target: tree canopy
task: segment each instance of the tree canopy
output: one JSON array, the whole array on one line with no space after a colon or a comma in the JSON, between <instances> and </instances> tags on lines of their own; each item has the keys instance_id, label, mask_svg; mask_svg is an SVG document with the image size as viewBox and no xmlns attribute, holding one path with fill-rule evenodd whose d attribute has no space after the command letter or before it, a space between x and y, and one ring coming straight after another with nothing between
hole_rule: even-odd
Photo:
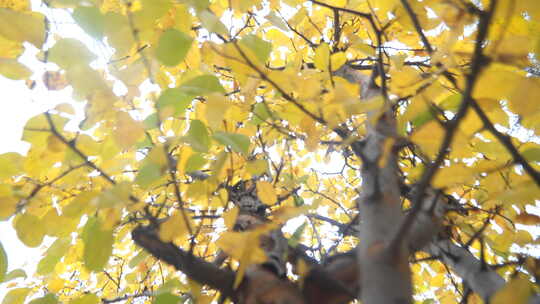
<instances>
[{"instance_id":1,"label":"tree canopy","mask_svg":"<svg viewBox=\"0 0 540 304\"><path fill-rule=\"evenodd\" d=\"M38 87L72 93L73 102L63 103L27 121L22 138L31 145L26 155L13 152L0 154L0 220L10 221L21 243L44 251L32 274L10 267L10 261L22 253L6 252L0 243L0 288L8 290L2 303L224 303L375 303L539 303L540 261L538 257L538 237L533 228L540 223L536 202L540 197L540 1L525 0L35 0L0 0L0 75L15 81L26 81L29 91ZM37 68L20 60L23 54L34 51L43 65ZM86 36L66 35L63 27L75 24Z\"/></svg>"}]
</instances>

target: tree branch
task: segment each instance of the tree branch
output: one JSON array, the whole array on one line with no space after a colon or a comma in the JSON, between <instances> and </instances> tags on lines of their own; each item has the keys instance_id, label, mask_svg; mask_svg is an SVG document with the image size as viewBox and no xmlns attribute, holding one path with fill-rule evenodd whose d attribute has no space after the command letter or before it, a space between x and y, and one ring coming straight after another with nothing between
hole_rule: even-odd
<instances>
[{"instance_id":1,"label":"tree branch","mask_svg":"<svg viewBox=\"0 0 540 304\"><path fill-rule=\"evenodd\" d=\"M132 231L132 238L136 244L142 247L152 254L155 258L165 262L173 266L178 270L184 273L189 277L198 282L209 286L220 291L226 296L234 296L233 284L235 275L232 271L221 269L211 263L194 256L171 243L166 243L160 240L153 228L149 226L139 226Z\"/></svg>"}]
</instances>

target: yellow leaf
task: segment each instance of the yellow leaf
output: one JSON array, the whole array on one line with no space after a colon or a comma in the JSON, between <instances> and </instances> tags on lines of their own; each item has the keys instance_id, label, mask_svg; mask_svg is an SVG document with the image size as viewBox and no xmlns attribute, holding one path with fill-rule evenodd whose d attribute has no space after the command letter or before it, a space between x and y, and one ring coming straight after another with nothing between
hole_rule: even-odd
<instances>
[{"instance_id":1,"label":"yellow leaf","mask_svg":"<svg viewBox=\"0 0 540 304\"><path fill-rule=\"evenodd\" d=\"M531 294L531 284L525 276L520 274L515 277L508 282L505 286L496 292L494 296L490 299L490 303L495 304L505 304L509 303L516 304L523 304L527 303L529 298Z\"/></svg>"},{"instance_id":2,"label":"yellow leaf","mask_svg":"<svg viewBox=\"0 0 540 304\"><path fill-rule=\"evenodd\" d=\"M500 64L492 63L486 69L482 70L474 88L473 97L477 99L484 98L489 98L497 100L508 98L520 82L525 80L523 73L519 72L516 68Z\"/></svg>"},{"instance_id":3,"label":"yellow leaf","mask_svg":"<svg viewBox=\"0 0 540 304\"><path fill-rule=\"evenodd\" d=\"M31 70L24 65L17 61L16 59L0 58L0 74L10 79L14 80L18 80L25 79L32 75Z\"/></svg>"},{"instance_id":4,"label":"yellow leaf","mask_svg":"<svg viewBox=\"0 0 540 304\"><path fill-rule=\"evenodd\" d=\"M24 303L27 296L32 289L30 288L17 288L9 291L5 296L2 302L2 304L22 304Z\"/></svg>"},{"instance_id":5,"label":"yellow leaf","mask_svg":"<svg viewBox=\"0 0 540 304\"><path fill-rule=\"evenodd\" d=\"M223 127L223 120L230 105L227 100L223 94L217 93L212 93L207 97L206 112L206 117L209 127L215 130L217 130Z\"/></svg>"},{"instance_id":6,"label":"yellow leaf","mask_svg":"<svg viewBox=\"0 0 540 304\"><path fill-rule=\"evenodd\" d=\"M433 185L437 188L442 188L447 187L451 185L470 184L474 182L476 175L474 169L458 162L457 164L451 164L451 166L438 169L433 181Z\"/></svg>"},{"instance_id":7,"label":"yellow leaf","mask_svg":"<svg viewBox=\"0 0 540 304\"><path fill-rule=\"evenodd\" d=\"M258 181L256 186L257 188L257 194L259 198L264 204L271 205L277 202L277 196L275 190L272 184L268 182L264 181Z\"/></svg>"},{"instance_id":8,"label":"yellow leaf","mask_svg":"<svg viewBox=\"0 0 540 304\"><path fill-rule=\"evenodd\" d=\"M2 168L0 171L0 180L10 178L21 173L23 164L23 158L20 154L13 152L7 152L9 153L0 154L0 168Z\"/></svg>"},{"instance_id":9,"label":"yellow leaf","mask_svg":"<svg viewBox=\"0 0 540 304\"><path fill-rule=\"evenodd\" d=\"M540 81L538 81L538 78L529 77L524 79L519 80L519 82L515 83L515 87L513 91L509 96L508 105L511 111L514 113L525 116L529 116L532 114L540 111L540 108L536 102L532 102L531 98L535 98L532 96L540 96Z\"/></svg>"},{"instance_id":10,"label":"yellow leaf","mask_svg":"<svg viewBox=\"0 0 540 304\"><path fill-rule=\"evenodd\" d=\"M261 175L267 171L268 169L268 165L267 160L261 159L260 160L248 161L246 165L246 171L253 175L254 176Z\"/></svg>"},{"instance_id":11,"label":"yellow leaf","mask_svg":"<svg viewBox=\"0 0 540 304\"><path fill-rule=\"evenodd\" d=\"M217 241L217 246L227 253L228 255L242 263L253 264L261 263L266 260L266 256L264 252L260 247L259 242L259 236L261 235L261 231L255 230L254 231L242 232L228 231L223 233Z\"/></svg>"},{"instance_id":12,"label":"yellow leaf","mask_svg":"<svg viewBox=\"0 0 540 304\"><path fill-rule=\"evenodd\" d=\"M16 207L19 201L19 200L11 196L6 196L0 195L0 220L2 220L10 216L16 211Z\"/></svg>"},{"instance_id":13,"label":"yellow leaf","mask_svg":"<svg viewBox=\"0 0 540 304\"><path fill-rule=\"evenodd\" d=\"M171 242L177 239L188 235L190 227L192 227L188 217L188 222L184 221L184 217L180 211L177 211L163 223L160 225L159 232L159 236L162 241L167 242Z\"/></svg>"},{"instance_id":14,"label":"yellow leaf","mask_svg":"<svg viewBox=\"0 0 540 304\"><path fill-rule=\"evenodd\" d=\"M0 8L0 35L10 40L23 42L24 41L30 42L38 48L41 48L45 40L46 35L45 28L45 17L43 14L34 12L20 12L4 8Z\"/></svg>"},{"instance_id":15,"label":"yellow leaf","mask_svg":"<svg viewBox=\"0 0 540 304\"><path fill-rule=\"evenodd\" d=\"M45 235L45 230L43 224L37 216L26 213L17 216L14 222L14 227L17 233L18 238L28 247L36 247L40 245Z\"/></svg>"},{"instance_id":16,"label":"yellow leaf","mask_svg":"<svg viewBox=\"0 0 540 304\"><path fill-rule=\"evenodd\" d=\"M52 276L54 277L49 278L47 284L47 286L48 290L54 293L56 293L60 291L64 287L66 283L65 280L62 279L56 276Z\"/></svg>"},{"instance_id":17,"label":"yellow leaf","mask_svg":"<svg viewBox=\"0 0 540 304\"><path fill-rule=\"evenodd\" d=\"M124 112L117 112L116 119L117 117L115 133L114 133L116 141L121 148L127 149L131 148L144 134L144 128L140 122L134 120L128 113Z\"/></svg>"},{"instance_id":18,"label":"yellow leaf","mask_svg":"<svg viewBox=\"0 0 540 304\"><path fill-rule=\"evenodd\" d=\"M429 155L433 155L437 153L442 139L444 134L444 130L436 121L432 121L423 125L420 129L415 131L412 136L412 140L421 147L423 151Z\"/></svg>"},{"instance_id":19,"label":"yellow leaf","mask_svg":"<svg viewBox=\"0 0 540 304\"><path fill-rule=\"evenodd\" d=\"M332 66L332 71L335 71L341 67L345 63L347 59L345 53L343 52L337 52L339 53L332 54L330 58L331 68Z\"/></svg>"},{"instance_id":20,"label":"yellow leaf","mask_svg":"<svg viewBox=\"0 0 540 304\"><path fill-rule=\"evenodd\" d=\"M226 226L229 230L232 230L236 221L239 211L239 208L235 206L235 207L229 210L223 214L223 218Z\"/></svg>"},{"instance_id":21,"label":"yellow leaf","mask_svg":"<svg viewBox=\"0 0 540 304\"><path fill-rule=\"evenodd\" d=\"M316 68L323 71L327 71L328 69L329 62L330 58L330 49L328 44L326 43L321 43L323 44L319 45L315 51L315 54L313 60L314 60L314 64Z\"/></svg>"}]
</instances>

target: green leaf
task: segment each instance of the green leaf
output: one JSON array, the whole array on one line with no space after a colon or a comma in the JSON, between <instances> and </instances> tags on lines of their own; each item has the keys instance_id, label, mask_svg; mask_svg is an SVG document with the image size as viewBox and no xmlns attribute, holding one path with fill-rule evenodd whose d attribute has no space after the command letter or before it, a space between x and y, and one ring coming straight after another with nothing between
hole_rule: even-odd
<instances>
[{"instance_id":1,"label":"green leaf","mask_svg":"<svg viewBox=\"0 0 540 304\"><path fill-rule=\"evenodd\" d=\"M293 194L294 204L297 207L303 206L305 204L304 199L300 196L296 194Z\"/></svg>"},{"instance_id":2,"label":"green leaf","mask_svg":"<svg viewBox=\"0 0 540 304\"><path fill-rule=\"evenodd\" d=\"M168 292L167 292L165 293L164 293L157 295L152 303L155 304L178 304L181 298Z\"/></svg>"},{"instance_id":3,"label":"green leaf","mask_svg":"<svg viewBox=\"0 0 540 304\"><path fill-rule=\"evenodd\" d=\"M29 304L54 304L58 303L58 299L57 298L54 294L49 293L44 296L40 298L35 299L29 302Z\"/></svg>"},{"instance_id":4,"label":"green leaf","mask_svg":"<svg viewBox=\"0 0 540 304\"><path fill-rule=\"evenodd\" d=\"M522 152L522 155L527 161L540 162L540 148L529 148Z\"/></svg>"},{"instance_id":5,"label":"green leaf","mask_svg":"<svg viewBox=\"0 0 540 304\"><path fill-rule=\"evenodd\" d=\"M132 268L136 267L139 263L146 259L149 255L149 254L147 251L143 250L141 250L138 254L131 259L128 264L129 267Z\"/></svg>"},{"instance_id":6,"label":"green leaf","mask_svg":"<svg viewBox=\"0 0 540 304\"><path fill-rule=\"evenodd\" d=\"M172 5L170 0L142 0L142 9L137 11L133 13L133 17L136 27L142 31L144 31L148 29L152 29L158 19L162 17L170 9Z\"/></svg>"},{"instance_id":7,"label":"green leaf","mask_svg":"<svg viewBox=\"0 0 540 304\"><path fill-rule=\"evenodd\" d=\"M255 35L251 34L252 35L247 35L243 37L240 41L240 45L248 48L253 51L258 60L262 63L266 62L271 52L272 48L271 43L266 41Z\"/></svg>"},{"instance_id":8,"label":"green leaf","mask_svg":"<svg viewBox=\"0 0 540 304\"><path fill-rule=\"evenodd\" d=\"M87 65L91 62L97 58L82 42L76 39L70 38L63 38L65 39L58 40L54 46L48 51L48 60L55 63L63 69L68 70L75 66L82 65Z\"/></svg>"},{"instance_id":9,"label":"green leaf","mask_svg":"<svg viewBox=\"0 0 540 304\"><path fill-rule=\"evenodd\" d=\"M99 298L94 294L93 293L89 293L80 297L69 302L69 304L97 304L101 302Z\"/></svg>"},{"instance_id":10,"label":"green leaf","mask_svg":"<svg viewBox=\"0 0 540 304\"><path fill-rule=\"evenodd\" d=\"M290 239L288 241L289 246L293 247L294 248L298 245L301 239L301 237L307 225L307 222L305 222L297 228L294 232Z\"/></svg>"},{"instance_id":11,"label":"green leaf","mask_svg":"<svg viewBox=\"0 0 540 304\"><path fill-rule=\"evenodd\" d=\"M231 147L233 151L245 154L249 152L250 139L246 135L233 133L216 132L213 137L216 141L222 144Z\"/></svg>"},{"instance_id":12,"label":"green leaf","mask_svg":"<svg viewBox=\"0 0 540 304\"><path fill-rule=\"evenodd\" d=\"M2 304L23 304L28 294L31 290L30 288L16 288L18 289L14 289L10 290L4 298L2 302Z\"/></svg>"},{"instance_id":13,"label":"green leaf","mask_svg":"<svg viewBox=\"0 0 540 304\"><path fill-rule=\"evenodd\" d=\"M225 93L225 90L220 83L218 78L212 75L203 75L196 77L185 82L179 87L185 94L193 95L197 96L215 92L221 93Z\"/></svg>"},{"instance_id":14,"label":"green leaf","mask_svg":"<svg viewBox=\"0 0 540 304\"><path fill-rule=\"evenodd\" d=\"M71 202L62 209L62 214L68 217L77 218L95 209L95 204L93 204L94 200L98 197L99 193L92 191L90 192L82 192L77 195Z\"/></svg>"},{"instance_id":15,"label":"green leaf","mask_svg":"<svg viewBox=\"0 0 540 304\"><path fill-rule=\"evenodd\" d=\"M420 113L411 121L412 125L416 128L418 128L430 121L434 118L432 111L429 109L426 110Z\"/></svg>"},{"instance_id":16,"label":"green leaf","mask_svg":"<svg viewBox=\"0 0 540 304\"><path fill-rule=\"evenodd\" d=\"M39 275L43 275L51 273L56 265L61 259L65 254L69 248L71 244L70 238L58 238L48 249L44 258L42 258L37 267L37 272Z\"/></svg>"},{"instance_id":17,"label":"green leaf","mask_svg":"<svg viewBox=\"0 0 540 304\"><path fill-rule=\"evenodd\" d=\"M210 138L206 127L202 121L198 120L193 120L190 125L190 130L189 128L188 134L185 138L186 141L191 144L193 149L199 152L208 152L210 145Z\"/></svg>"},{"instance_id":18,"label":"green leaf","mask_svg":"<svg viewBox=\"0 0 540 304\"><path fill-rule=\"evenodd\" d=\"M98 8L93 6L89 7L82 6L78 6L73 13L73 18L84 31L94 38L101 40L103 37L105 25L105 21L104 16Z\"/></svg>"},{"instance_id":19,"label":"green leaf","mask_svg":"<svg viewBox=\"0 0 540 304\"><path fill-rule=\"evenodd\" d=\"M449 111L456 112L458 109L462 99L462 95L460 94L454 94L450 96L449 96L443 100L440 104L440 107L444 109Z\"/></svg>"},{"instance_id":20,"label":"green leaf","mask_svg":"<svg viewBox=\"0 0 540 304\"><path fill-rule=\"evenodd\" d=\"M199 20L201 21L202 26L212 33L212 32L224 36L228 35L228 31L226 27L219 19L216 15L208 10L203 10L198 13Z\"/></svg>"},{"instance_id":21,"label":"green leaf","mask_svg":"<svg viewBox=\"0 0 540 304\"><path fill-rule=\"evenodd\" d=\"M180 63L184 59L188 52L192 43L193 39L188 35L175 29L169 29L162 34L159 40L156 50L156 57L163 65L170 66L174 66Z\"/></svg>"},{"instance_id":22,"label":"green leaf","mask_svg":"<svg viewBox=\"0 0 540 304\"><path fill-rule=\"evenodd\" d=\"M86 268L93 271L101 271L107 263L112 253L112 247L114 239L112 230L103 230L100 219L95 217L90 217L83 230L82 238L84 243L83 260Z\"/></svg>"},{"instance_id":23,"label":"green leaf","mask_svg":"<svg viewBox=\"0 0 540 304\"><path fill-rule=\"evenodd\" d=\"M202 154L198 153L194 154L192 154L187 161L185 166L184 171L189 173L200 169L205 165L207 161L203 156Z\"/></svg>"},{"instance_id":24,"label":"green leaf","mask_svg":"<svg viewBox=\"0 0 540 304\"><path fill-rule=\"evenodd\" d=\"M0 242L0 283L1 283L5 280L8 267L8 259L6 251L4 249L2 244Z\"/></svg>"},{"instance_id":25,"label":"green leaf","mask_svg":"<svg viewBox=\"0 0 540 304\"><path fill-rule=\"evenodd\" d=\"M157 113L152 113L145 118L143 122L144 125L146 130L154 129L158 127L158 124L159 122Z\"/></svg>"},{"instance_id":26,"label":"green leaf","mask_svg":"<svg viewBox=\"0 0 540 304\"><path fill-rule=\"evenodd\" d=\"M253 108L253 115L251 121L256 125L263 123L266 120L271 117L271 115L267 107L264 103L256 103Z\"/></svg>"},{"instance_id":27,"label":"green leaf","mask_svg":"<svg viewBox=\"0 0 540 304\"><path fill-rule=\"evenodd\" d=\"M151 162L145 162L138 172L135 182L137 184L144 189L148 189L153 183L161 178L163 173L162 166L159 164Z\"/></svg>"},{"instance_id":28,"label":"green leaf","mask_svg":"<svg viewBox=\"0 0 540 304\"><path fill-rule=\"evenodd\" d=\"M164 111L167 108L172 108L174 111L174 115L178 115L183 114L186 109L190 104L195 94L192 95L187 93L183 90L179 88L168 88L162 92L156 103L157 108Z\"/></svg>"}]
</instances>

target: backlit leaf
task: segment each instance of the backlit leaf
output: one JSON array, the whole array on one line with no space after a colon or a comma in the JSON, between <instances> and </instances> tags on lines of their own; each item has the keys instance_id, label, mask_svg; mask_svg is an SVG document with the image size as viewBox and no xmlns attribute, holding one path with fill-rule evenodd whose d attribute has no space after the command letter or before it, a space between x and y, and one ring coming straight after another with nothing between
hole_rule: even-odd
<instances>
[{"instance_id":1,"label":"backlit leaf","mask_svg":"<svg viewBox=\"0 0 540 304\"><path fill-rule=\"evenodd\" d=\"M131 148L134 144L144 136L144 128L141 122L135 121L128 113L124 112L117 112L116 128L114 133L117 144L121 147L125 149Z\"/></svg>"},{"instance_id":2,"label":"backlit leaf","mask_svg":"<svg viewBox=\"0 0 540 304\"><path fill-rule=\"evenodd\" d=\"M186 137L187 142L189 142L193 149L199 152L207 152L210 147L210 138L206 126L199 120L195 120L190 123L190 128Z\"/></svg>"},{"instance_id":3,"label":"backlit leaf","mask_svg":"<svg viewBox=\"0 0 540 304\"><path fill-rule=\"evenodd\" d=\"M95 294L91 293L87 293L78 298L75 299L69 302L69 304L97 304L101 302L101 301Z\"/></svg>"},{"instance_id":4,"label":"backlit leaf","mask_svg":"<svg viewBox=\"0 0 540 304\"><path fill-rule=\"evenodd\" d=\"M179 88L168 88L162 92L160 96L157 101L157 107L163 112L171 111L175 115L179 115L183 113L189 105L193 99L193 95L188 94Z\"/></svg>"},{"instance_id":5,"label":"backlit leaf","mask_svg":"<svg viewBox=\"0 0 540 304\"><path fill-rule=\"evenodd\" d=\"M53 271L54 268L64 255L71 244L71 240L68 238L58 238L49 248L45 254L46 254L44 258L42 258L37 267L37 273L41 275L47 274Z\"/></svg>"},{"instance_id":6,"label":"backlit leaf","mask_svg":"<svg viewBox=\"0 0 540 304\"><path fill-rule=\"evenodd\" d=\"M48 60L55 63L62 68L66 70L70 70L75 66L88 64L97 57L79 40L71 38L65 38L56 42L54 46L48 51Z\"/></svg>"},{"instance_id":7,"label":"backlit leaf","mask_svg":"<svg viewBox=\"0 0 540 304\"><path fill-rule=\"evenodd\" d=\"M233 151L241 153L247 154L249 150L250 141L249 137L241 134L231 133L220 132L216 132L213 136L213 138L222 144L226 145L231 147Z\"/></svg>"},{"instance_id":8,"label":"backlit leaf","mask_svg":"<svg viewBox=\"0 0 540 304\"><path fill-rule=\"evenodd\" d=\"M193 39L188 35L177 30L173 29L169 29L162 34L159 40L156 50L156 58L163 64L167 66L174 66L180 63L184 59L188 52L191 46Z\"/></svg>"},{"instance_id":9,"label":"backlit leaf","mask_svg":"<svg viewBox=\"0 0 540 304\"><path fill-rule=\"evenodd\" d=\"M330 62L330 49L328 44L324 43L323 43L316 48L314 58L314 63L316 68L320 70L324 71L328 70L328 66Z\"/></svg>"},{"instance_id":10,"label":"backlit leaf","mask_svg":"<svg viewBox=\"0 0 540 304\"><path fill-rule=\"evenodd\" d=\"M266 181L258 181L256 185L257 189L257 194L263 203L269 205L273 205L277 200L277 196L275 192L274 186L270 183Z\"/></svg>"},{"instance_id":11,"label":"backlit leaf","mask_svg":"<svg viewBox=\"0 0 540 304\"><path fill-rule=\"evenodd\" d=\"M186 222L181 212L176 212L172 216L168 218L165 222L160 225L159 232L159 237L162 241L167 242L171 242L176 239L187 235L192 224L189 220Z\"/></svg>"},{"instance_id":12,"label":"backlit leaf","mask_svg":"<svg viewBox=\"0 0 540 304\"><path fill-rule=\"evenodd\" d=\"M32 71L24 65L17 61L16 59L0 58L0 74L10 79L15 80L25 79L32 75Z\"/></svg>"},{"instance_id":13,"label":"backlit leaf","mask_svg":"<svg viewBox=\"0 0 540 304\"><path fill-rule=\"evenodd\" d=\"M84 244L84 250L83 255L84 265L88 270L95 271L101 271L108 261L112 252L112 246L114 241L113 232L110 230L104 230L101 221L96 217L90 217L87 222L83 230L82 237Z\"/></svg>"},{"instance_id":14,"label":"backlit leaf","mask_svg":"<svg viewBox=\"0 0 540 304\"><path fill-rule=\"evenodd\" d=\"M55 295L51 293L48 293L44 296L39 298L33 299L33 300L28 303L30 304L54 304L58 303L58 300L56 296Z\"/></svg>"},{"instance_id":15,"label":"backlit leaf","mask_svg":"<svg viewBox=\"0 0 540 304\"><path fill-rule=\"evenodd\" d=\"M490 303L496 304L513 303L519 304L523 304L527 303L529 298L531 294L531 283L523 275L519 275L512 279L502 288L496 292L492 299L490 299Z\"/></svg>"},{"instance_id":16,"label":"backlit leaf","mask_svg":"<svg viewBox=\"0 0 540 304\"><path fill-rule=\"evenodd\" d=\"M271 43L263 40L255 35L245 35L240 41L240 45L248 48L253 52L260 63L265 63L269 56L272 49Z\"/></svg>"},{"instance_id":17,"label":"backlit leaf","mask_svg":"<svg viewBox=\"0 0 540 304\"><path fill-rule=\"evenodd\" d=\"M193 95L204 95L210 93L216 92L221 93L225 93L225 91L218 79L218 78L212 75L203 75L196 77L185 82L180 85L179 89L186 94Z\"/></svg>"},{"instance_id":18,"label":"backlit leaf","mask_svg":"<svg viewBox=\"0 0 540 304\"><path fill-rule=\"evenodd\" d=\"M30 288L17 288L9 291L5 296L2 302L2 304L22 304L24 303L26 298L31 290Z\"/></svg>"},{"instance_id":19,"label":"backlit leaf","mask_svg":"<svg viewBox=\"0 0 540 304\"><path fill-rule=\"evenodd\" d=\"M17 233L18 238L28 247L36 247L40 245L43 239L45 234L45 230L42 221L36 216L28 213L24 213L24 214L17 216L14 222L14 227Z\"/></svg>"},{"instance_id":20,"label":"backlit leaf","mask_svg":"<svg viewBox=\"0 0 540 304\"><path fill-rule=\"evenodd\" d=\"M103 15L97 7L91 6L90 7L78 6L73 12L73 18L88 34L97 39L101 39L103 37L105 25L105 20Z\"/></svg>"},{"instance_id":21,"label":"backlit leaf","mask_svg":"<svg viewBox=\"0 0 540 304\"><path fill-rule=\"evenodd\" d=\"M7 254L4 249L2 243L0 243L0 283L2 283L5 279L8 267L8 259Z\"/></svg>"},{"instance_id":22,"label":"backlit leaf","mask_svg":"<svg viewBox=\"0 0 540 304\"><path fill-rule=\"evenodd\" d=\"M198 16L203 26L204 27L210 32L214 32L221 35L225 36L228 35L228 31L226 27L219 19L216 15L208 10L203 10L198 13Z\"/></svg>"},{"instance_id":23,"label":"backlit leaf","mask_svg":"<svg viewBox=\"0 0 540 304\"><path fill-rule=\"evenodd\" d=\"M168 292L158 294L152 302L154 304L173 304L180 303L178 302L182 299L180 297L172 294Z\"/></svg>"},{"instance_id":24,"label":"backlit leaf","mask_svg":"<svg viewBox=\"0 0 540 304\"><path fill-rule=\"evenodd\" d=\"M24 41L30 42L38 48L40 49L46 38L45 25L45 17L43 14L35 12L20 12L4 8L0 8L0 35L10 40L23 42Z\"/></svg>"}]
</instances>

